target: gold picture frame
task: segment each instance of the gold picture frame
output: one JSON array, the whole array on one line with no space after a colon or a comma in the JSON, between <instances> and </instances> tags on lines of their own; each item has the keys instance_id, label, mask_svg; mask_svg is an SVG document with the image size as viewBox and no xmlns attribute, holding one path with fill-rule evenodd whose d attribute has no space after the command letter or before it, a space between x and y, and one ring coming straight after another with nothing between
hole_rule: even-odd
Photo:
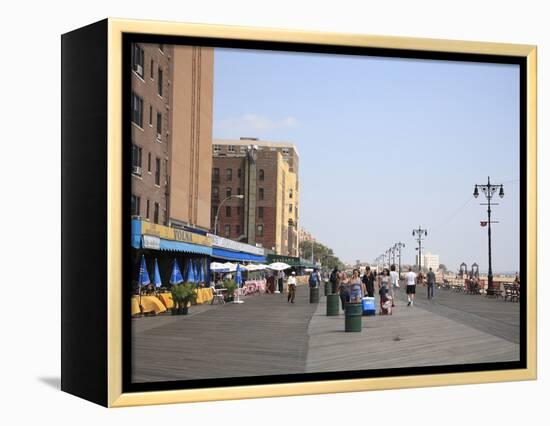
<instances>
[{"instance_id":1,"label":"gold picture frame","mask_svg":"<svg viewBox=\"0 0 550 426\"><path fill-rule=\"evenodd\" d=\"M537 376L537 300L537 115L537 46L527 45L415 38L282 30L244 27L116 19L110 18L103 22L106 29L107 61L107 125L106 166L107 178L106 207L106 274L107 278L106 311L106 358L107 384L105 405L111 407L283 396L453 385L507 381L534 380ZM526 59L527 153L527 270L529 275L527 300L526 369L454 373L290 383L124 393L122 382L123 367L122 346L124 341L122 322L123 293L122 289L124 236L122 219L123 107L123 35L131 33L173 37L188 37L259 41L337 46L363 47L463 54L496 55L511 56ZM68 387L69 392L79 394Z\"/></svg>"}]
</instances>

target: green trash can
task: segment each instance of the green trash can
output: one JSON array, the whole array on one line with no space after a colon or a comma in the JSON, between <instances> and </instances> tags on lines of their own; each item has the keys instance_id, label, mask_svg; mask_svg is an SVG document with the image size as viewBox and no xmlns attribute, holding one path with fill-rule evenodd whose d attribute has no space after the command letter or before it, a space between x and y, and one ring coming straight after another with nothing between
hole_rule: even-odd
<instances>
[{"instance_id":1,"label":"green trash can","mask_svg":"<svg viewBox=\"0 0 550 426\"><path fill-rule=\"evenodd\" d=\"M324 295L327 296L331 294L331 283L327 282L325 282L324 285Z\"/></svg>"},{"instance_id":2,"label":"green trash can","mask_svg":"<svg viewBox=\"0 0 550 426\"><path fill-rule=\"evenodd\" d=\"M362 328L362 303L347 303L345 306L345 332L361 332Z\"/></svg>"},{"instance_id":3,"label":"green trash can","mask_svg":"<svg viewBox=\"0 0 550 426\"><path fill-rule=\"evenodd\" d=\"M318 303L319 301L319 287L310 287L310 303Z\"/></svg>"},{"instance_id":4,"label":"green trash can","mask_svg":"<svg viewBox=\"0 0 550 426\"><path fill-rule=\"evenodd\" d=\"M340 308L340 298L338 294L328 294L327 296L326 311L326 315L329 316L338 316L340 311L339 306Z\"/></svg>"}]
</instances>

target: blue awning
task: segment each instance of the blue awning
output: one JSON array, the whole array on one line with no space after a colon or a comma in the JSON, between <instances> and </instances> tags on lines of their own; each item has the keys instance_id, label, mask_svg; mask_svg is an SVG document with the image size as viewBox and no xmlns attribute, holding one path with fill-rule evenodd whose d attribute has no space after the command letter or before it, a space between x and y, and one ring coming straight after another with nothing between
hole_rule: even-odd
<instances>
[{"instance_id":1,"label":"blue awning","mask_svg":"<svg viewBox=\"0 0 550 426\"><path fill-rule=\"evenodd\" d=\"M249 253L237 252L214 247L212 250L212 257L233 261L244 261L265 263L265 257L263 256L251 254Z\"/></svg>"},{"instance_id":2,"label":"blue awning","mask_svg":"<svg viewBox=\"0 0 550 426\"><path fill-rule=\"evenodd\" d=\"M210 247L195 244L176 241L161 239L160 242L160 250L169 251L176 251L190 253L208 255L212 255L212 248Z\"/></svg>"}]
</instances>

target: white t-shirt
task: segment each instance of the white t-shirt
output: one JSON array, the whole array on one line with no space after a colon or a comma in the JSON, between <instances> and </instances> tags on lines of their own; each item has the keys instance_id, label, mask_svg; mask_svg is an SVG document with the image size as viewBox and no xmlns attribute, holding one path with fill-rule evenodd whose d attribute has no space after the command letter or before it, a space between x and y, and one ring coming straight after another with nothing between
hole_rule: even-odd
<instances>
[{"instance_id":1,"label":"white t-shirt","mask_svg":"<svg viewBox=\"0 0 550 426\"><path fill-rule=\"evenodd\" d=\"M407 285L415 285L416 283L416 273L415 273L412 271L411 271L406 274L406 279Z\"/></svg>"},{"instance_id":2,"label":"white t-shirt","mask_svg":"<svg viewBox=\"0 0 550 426\"><path fill-rule=\"evenodd\" d=\"M296 277L294 276L290 276L287 281L288 285L294 284L295 286L296 284Z\"/></svg>"},{"instance_id":3,"label":"white t-shirt","mask_svg":"<svg viewBox=\"0 0 550 426\"><path fill-rule=\"evenodd\" d=\"M395 271L390 271L390 275L392 284L395 288L398 284L398 273Z\"/></svg>"}]
</instances>

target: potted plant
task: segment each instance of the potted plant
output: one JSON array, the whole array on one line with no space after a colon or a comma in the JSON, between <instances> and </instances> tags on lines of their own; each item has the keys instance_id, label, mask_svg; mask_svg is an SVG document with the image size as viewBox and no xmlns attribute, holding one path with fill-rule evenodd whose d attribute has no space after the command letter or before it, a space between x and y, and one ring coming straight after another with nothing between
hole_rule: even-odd
<instances>
[{"instance_id":1,"label":"potted plant","mask_svg":"<svg viewBox=\"0 0 550 426\"><path fill-rule=\"evenodd\" d=\"M197 294L195 290L195 286L190 283L184 283L182 284L174 285L171 289L174 306L172 310L172 314L183 315L187 315L188 311L188 306L196 300Z\"/></svg>"},{"instance_id":2,"label":"potted plant","mask_svg":"<svg viewBox=\"0 0 550 426\"><path fill-rule=\"evenodd\" d=\"M225 287L227 291L226 296L226 301L230 302L234 300L234 294L237 287L237 285L235 281L231 280L224 282L224 287Z\"/></svg>"}]
</instances>

